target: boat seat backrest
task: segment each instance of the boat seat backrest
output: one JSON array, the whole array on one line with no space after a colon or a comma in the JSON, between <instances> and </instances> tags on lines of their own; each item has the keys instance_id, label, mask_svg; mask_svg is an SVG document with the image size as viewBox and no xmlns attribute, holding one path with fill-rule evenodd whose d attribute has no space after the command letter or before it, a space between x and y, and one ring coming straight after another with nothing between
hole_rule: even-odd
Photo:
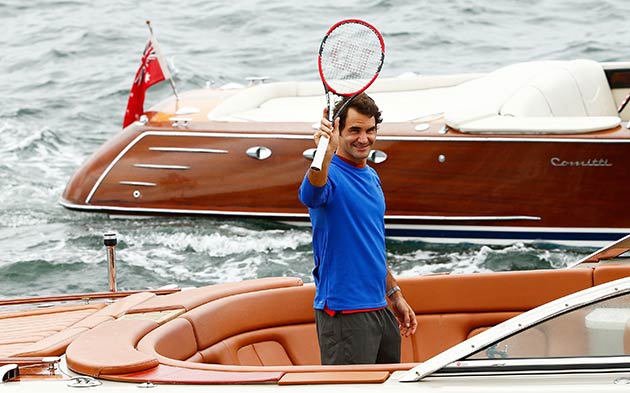
<instances>
[{"instance_id":1,"label":"boat seat backrest","mask_svg":"<svg viewBox=\"0 0 630 393\"><path fill-rule=\"evenodd\" d=\"M569 61L541 61L515 64L505 67L474 80L464 83L457 87L451 107L445 113L445 121L451 127L466 132L498 133L522 132L545 133L559 133L588 132L615 127L620 122L612 93L602 66L594 61L581 59ZM576 118L582 120L576 124Z\"/></svg>"},{"instance_id":2,"label":"boat seat backrest","mask_svg":"<svg viewBox=\"0 0 630 393\"><path fill-rule=\"evenodd\" d=\"M625 265L609 264L596 267L593 272L593 285L598 285L607 282L630 276L630 265Z\"/></svg>"},{"instance_id":3,"label":"boat seat backrest","mask_svg":"<svg viewBox=\"0 0 630 393\"><path fill-rule=\"evenodd\" d=\"M129 309L126 313L139 313L169 309L184 309L187 311L191 310L203 304L216 300L220 298L234 295L239 293L256 291L284 287L301 286L303 283L301 279L293 277L269 277L239 282L232 282L188 289L157 297L152 297Z\"/></svg>"},{"instance_id":4,"label":"boat seat backrest","mask_svg":"<svg viewBox=\"0 0 630 393\"><path fill-rule=\"evenodd\" d=\"M517 88L509 98L499 108L499 115L521 117L538 116L616 116L617 112L612 94L602 67L596 62L588 60L575 60L552 62L546 64L528 80Z\"/></svg>"},{"instance_id":5,"label":"boat seat backrest","mask_svg":"<svg viewBox=\"0 0 630 393\"><path fill-rule=\"evenodd\" d=\"M228 98L215 107L208 115L208 120L223 120L240 113L255 109L259 107L268 101L273 99L285 97L298 97L321 96L323 89L321 83L315 82L279 82L277 83L261 84L250 87Z\"/></svg>"},{"instance_id":6,"label":"boat seat backrest","mask_svg":"<svg viewBox=\"0 0 630 393\"><path fill-rule=\"evenodd\" d=\"M316 327L314 323L276 327L249 332L228 338L219 343L200 351L204 363L229 364L234 364L250 366L276 366L299 365L316 365L321 363L317 341Z\"/></svg>"},{"instance_id":7,"label":"boat seat backrest","mask_svg":"<svg viewBox=\"0 0 630 393\"><path fill-rule=\"evenodd\" d=\"M198 348L196 339L194 329L189 320L182 318L175 318L157 329L149 333L138 342L138 350L152 354L156 354L164 358L184 361L197 362L202 362L201 356L198 352Z\"/></svg>"},{"instance_id":8,"label":"boat seat backrest","mask_svg":"<svg viewBox=\"0 0 630 393\"><path fill-rule=\"evenodd\" d=\"M322 82L308 81L298 82L277 82L261 84L243 89L222 101L206 115L209 120L220 121L285 122L301 122L315 120L325 103ZM393 78L378 78L367 91L379 104L386 122L397 122L408 121L431 114L441 113L448 96L446 91L453 86L480 76L482 74L461 74L426 77L409 73Z\"/></svg>"},{"instance_id":9,"label":"boat seat backrest","mask_svg":"<svg viewBox=\"0 0 630 393\"><path fill-rule=\"evenodd\" d=\"M183 361L239 365L262 365L317 364L319 360L312 305L315 290L312 284L302 286L260 291L230 296L213 301L196 308L165 324L142 339L138 345L139 349L154 353L161 357Z\"/></svg>"},{"instance_id":10,"label":"boat seat backrest","mask_svg":"<svg viewBox=\"0 0 630 393\"><path fill-rule=\"evenodd\" d=\"M138 350L154 355L164 364L196 363L201 365L252 366L309 366L319 364L319 351L312 307L315 289L313 283L301 286L260 291L235 295L211 301L183 314L148 333L137 345ZM442 275L431 275L415 277L400 277L398 281L408 302L415 311L418 324L418 334L402 340L401 361L407 363L423 361L480 332L532 308L557 298L630 273L630 266L605 266L594 268L523 271L486 274ZM544 340L521 349L524 354L534 350L554 356L584 351L567 344L572 340L557 340L558 336L566 336L574 322L567 321L536 332L528 341ZM571 335L585 334L573 325Z\"/></svg>"},{"instance_id":11,"label":"boat seat backrest","mask_svg":"<svg viewBox=\"0 0 630 393\"><path fill-rule=\"evenodd\" d=\"M301 287L286 288L235 295L213 301L196 308L165 324L142 339L137 348L174 360L214 364L239 365L310 365L320 363L312 307L315 286L308 284ZM518 272L509 272L489 275L479 274L452 276L442 275L415 277L400 277L399 282L407 299L415 310L419 324L419 334L403 340L401 351L403 363L421 361L469 337L473 331L493 326L519 313L562 295L591 286L593 272L589 269ZM528 293L534 281L541 290L534 293Z\"/></svg>"},{"instance_id":12,"label":"boat seat backrest","mask_svg":"<svg viewBox=\"0 0 630 393\"><path fill-rule=\"evenodd\" d=\"M315 290L311 283L300 287L284 288L242 294L217 300L196 308L180 316L190 321L194 328L198 349L205 349L227 338L246 332L286 325L312 323L314 319L312 306ZM232 306L238 303L238 307Z\"/></svg>"}]
</instances>

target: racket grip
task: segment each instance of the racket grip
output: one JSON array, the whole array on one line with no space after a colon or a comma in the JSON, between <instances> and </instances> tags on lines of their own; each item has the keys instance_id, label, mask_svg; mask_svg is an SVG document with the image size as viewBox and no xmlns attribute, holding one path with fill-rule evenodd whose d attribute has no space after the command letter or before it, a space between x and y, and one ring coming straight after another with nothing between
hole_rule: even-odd
<instances>
[{"instance_id":1,"label":"racket grip","mask_svg":"<svg viewBox=\"0 0 630 393\"><path fill-rule=\"evenodd\" d=\"M319 141L313 160L310 168L317 171L321 170L324 158L329 142L329 138L322 136Z\"/></svg>"}]
</instances>

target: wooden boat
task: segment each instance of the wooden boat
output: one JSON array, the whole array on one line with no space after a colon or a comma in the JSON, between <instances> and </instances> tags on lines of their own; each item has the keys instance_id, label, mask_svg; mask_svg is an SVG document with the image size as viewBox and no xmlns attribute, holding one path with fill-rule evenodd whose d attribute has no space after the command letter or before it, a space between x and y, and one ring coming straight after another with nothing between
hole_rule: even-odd
<instances>
[{"instance_id":1,"label":"wooden boat","mask_svg":"<svg viewBox=\"0 0 630 393\"><path fill-rule=\"evenodd\" d=\"M266 391L397 391L432 392L438 390L457 392L516 390L520 392L557 391L614 391L616 384L627 384L630 362L630 267L624 255L630 248L629 236L565 269L449 275L443 274L399 278L399 283L418 319L418 332L402 341L402 364L320 366L312 306L314 286L289 277L251 280L177 291L91 294L1 301L0 326L0 383L3 391L66 391L78 387L99 386L100 391L131 391L152 387L165 392L210 389L215 392Z\"/></svg>"},{"instance_id":2,"label":"wooden boat","mask_svg":"<svg viewBox=\"0 0 630 393\"><path fill-rule=\"evenodd\" d=\"M630 108L618 113L617 108L630 89L630 63L599 63L587 60L529 62L511 65L490 73L432 76L404 75L398 78L379 78L368 91L382 108L384 120L369 161L380 173L387 201L386 224L388 236L416 237L432 241L468 240L489 243L506 241L605 242L617 239L630 231L630 211L624 207L630 189L630 134L625 123L630 117ZM171 214L252 217L307 224L308 213L297 197L297 189L313 156L313 124L318 122L324 105L321 82L277 82L238 88L212 88L190 91L157 104L136 122L107 142L77 170L64 191L61 202L66 208L119 215L146 214Z\"/></svg>"}]
</instances>

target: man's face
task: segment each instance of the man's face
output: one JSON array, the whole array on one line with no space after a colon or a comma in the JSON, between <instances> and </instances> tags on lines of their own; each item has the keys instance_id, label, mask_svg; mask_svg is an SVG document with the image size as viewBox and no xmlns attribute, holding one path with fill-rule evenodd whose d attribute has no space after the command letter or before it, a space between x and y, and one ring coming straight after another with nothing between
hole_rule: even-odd
<instances>
[{"instance_id":1,"label":"man's face","mask_svg":"<svg viewBox=\"0 0 630 393\"><path fill-rule=\"evenodd\" d=\"M340 133L337 154L346 159L350 160L358 165L362 165L366 164L368 156L376 140L376 121L373 116L369 117L358 112L353 108L349 108L347 112L346 120L344 129Z\"/></svg>"}]
</instances>

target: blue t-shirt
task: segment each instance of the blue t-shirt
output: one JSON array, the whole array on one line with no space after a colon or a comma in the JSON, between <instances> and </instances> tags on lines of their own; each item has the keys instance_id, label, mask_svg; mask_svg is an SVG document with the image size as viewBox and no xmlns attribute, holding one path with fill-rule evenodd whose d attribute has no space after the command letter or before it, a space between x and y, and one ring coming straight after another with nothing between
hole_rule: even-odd
<instances>
[{"instance_id":1,"label":"blue t-shirt","mask_svg":"<svg viewBox=\"0 0 630 393\"><path fill-rule=\"evenodd\" d=\"M387 303L385 297L387 275L384 220L385 202L380 180L375 170L370 167L357 168L345 162L335 154L330 165L327 183L321 187L311 185L306 175L299 190L299 199L308 207L313 230L314 267L313 272L316 289L314 308L323 310L327 304L329 309L337 311L366 309L384 307Z\"/></svg>"}]
</instances>

